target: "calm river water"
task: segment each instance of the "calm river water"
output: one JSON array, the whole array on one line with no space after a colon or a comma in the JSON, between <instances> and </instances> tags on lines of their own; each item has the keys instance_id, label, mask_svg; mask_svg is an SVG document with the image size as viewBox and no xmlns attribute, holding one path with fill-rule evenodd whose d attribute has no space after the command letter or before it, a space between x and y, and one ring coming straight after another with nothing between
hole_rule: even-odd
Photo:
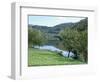
<instances>
[{"instance_id":1,"label":"calm river water","mask_svg":"<svg viewBox=\"0 0 100 82\"><path fill-rule=\"evenodd\" d=\"M45 45L41 46L34 46L34 48L37 48L43 50L41 49L46 50L48 50L58 52L62 52L62 54L64 57L68 57L68 51L65 51L55 47L56 46L48 45ZM70 53L70 57L73 56L75 55L71 52Z\"/></svg>"}]
</instances>

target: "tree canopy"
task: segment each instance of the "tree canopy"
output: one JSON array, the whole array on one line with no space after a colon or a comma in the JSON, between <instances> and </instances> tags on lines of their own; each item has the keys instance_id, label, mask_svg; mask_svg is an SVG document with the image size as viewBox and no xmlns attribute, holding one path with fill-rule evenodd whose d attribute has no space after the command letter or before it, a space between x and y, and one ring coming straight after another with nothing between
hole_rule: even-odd
<instances>
[{"instance_id":1,"label":"tree canopy","mask_svg":"<svg viewBox=\"0 0 100 82\"><path fill-rule=\"evenodd\" d=\"M44 33L39 30L31 28L28 28L28 42L29 46L39 45L37 46L39 46L43 44L46 40L45 35L44 37Z\"/></svg>"}]
</instances>

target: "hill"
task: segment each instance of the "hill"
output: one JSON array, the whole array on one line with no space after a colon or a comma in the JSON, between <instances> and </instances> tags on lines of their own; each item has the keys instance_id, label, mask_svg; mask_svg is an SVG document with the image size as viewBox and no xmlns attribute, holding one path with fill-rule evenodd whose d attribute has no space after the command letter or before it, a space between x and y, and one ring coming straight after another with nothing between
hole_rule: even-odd
<instances>
[{"instance_id":1,"label":"hill","mask_svg":"<svg viewBox=\"0 0 100 82\"><path fill-rule=\"evenodd\" d=\"M58 45L59 41L59 33L62 29L63 30L67 28L74 29L78 29L80 31L87 30L88 23L87 25L88 21L88 19L86 18L87 19L83 19L78 22L74 23L68 22L70 23L63 23L56 25L52 27L45 26L35 25L28 25L29 28L31 28L39 30L45 33L47 37L48 41L49 42L45 44L48 45L56 45L54 46Z\"/></svg>"}]
</instances>

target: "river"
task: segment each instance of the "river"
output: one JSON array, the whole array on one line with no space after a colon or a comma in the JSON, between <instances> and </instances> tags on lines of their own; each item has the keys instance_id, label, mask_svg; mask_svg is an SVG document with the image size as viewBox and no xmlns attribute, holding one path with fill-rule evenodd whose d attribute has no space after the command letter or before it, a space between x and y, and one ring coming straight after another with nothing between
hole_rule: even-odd
<instances>
[{"instance_id":1,"label":"river","mask_svg":"<svg viewBox=\"0 0 100 82\"><path fill-rule=\"evenodd\" d=\"M67 57L68 57L68 51L65 51L55 47L56 46L48 45L45 45L41 46L35 46L33 47L39 49L44 50L48 50L57 52L61 52L62 56ZM71 51L69 57L75 56L74 55Z\"/></svg>"}]
</instances>

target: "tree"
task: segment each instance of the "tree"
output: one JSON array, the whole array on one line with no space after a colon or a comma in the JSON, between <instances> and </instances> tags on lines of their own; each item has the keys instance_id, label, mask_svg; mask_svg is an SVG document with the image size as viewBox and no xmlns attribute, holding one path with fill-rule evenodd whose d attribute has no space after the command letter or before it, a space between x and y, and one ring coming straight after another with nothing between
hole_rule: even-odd
<instances>
[{"instance_id":1,"label":"tree","mask_svg":"<svg viewBox=\"0 0 100 82\"><path fill-rule=\"evenodd\" d=\"M66 50L68 50L69 54L68 52L68 58L69 56L71 51L73 50L75 42L74 42L77 36L78 36L78 32L76 30L72 30L69 28L67 29L66 29L60 32L60 36L62 40L62 42ZM75 36L76 36L76 37L75 38Z\"/></svg>"},{"instance_id":2,"label":"tree","mask_svg":"<svg viewBox=\"0 0 100 82\"><path fill-rule=\"evenodd\" d=\"M83 62L87 62L87 30L83 31L79 31L76 29L66 29L60 32L60 37L62 38L62 42L65 48L65 49L69 51L68 58L71 51L72 53L74 51L76 54L77 52L76 57L78 53L80 60L85 61Z\"/></svg>"},{"instance_id":3,"label":"tree","mask_svg":"<svg viewBox=\"0 0 100 82\"><path fill-rule=\"evenodd\" d=\"M31 47L35 45L39 45L38 46L42 45L45 41L46 40L44 35L43 32L42 32L39 30L31 28L28 28L28 42L29 48L31 45Z\"/></svg>"},{"instance_id":4,"label":"tree","mask_svg":"<svg viewBox=\"0 0 100 82\"><path fill-rule=\"evenodd\" d=\"M86 31L79 32L79 37L77 37L77 41L75 41L75 47L77 50L79 54L80 52L80 57L82 61L87 62L88 61L87 50L88 50L87 45L88 41L87 43L87 31L85 30Z\"/></svg>"}]
</instances>

